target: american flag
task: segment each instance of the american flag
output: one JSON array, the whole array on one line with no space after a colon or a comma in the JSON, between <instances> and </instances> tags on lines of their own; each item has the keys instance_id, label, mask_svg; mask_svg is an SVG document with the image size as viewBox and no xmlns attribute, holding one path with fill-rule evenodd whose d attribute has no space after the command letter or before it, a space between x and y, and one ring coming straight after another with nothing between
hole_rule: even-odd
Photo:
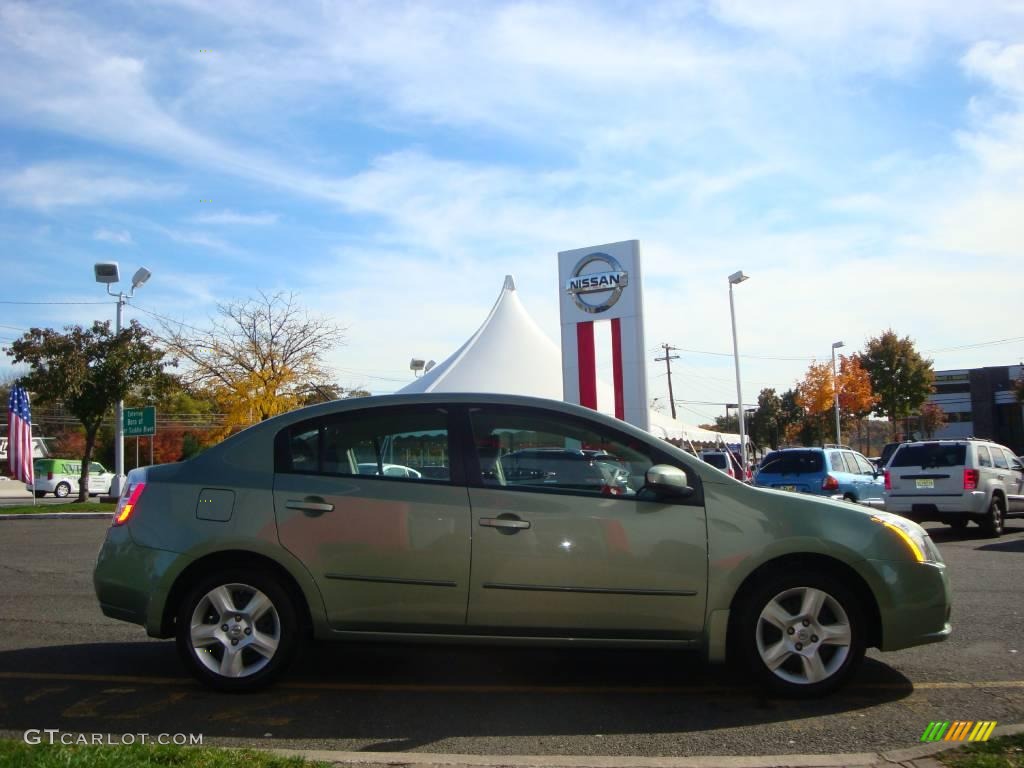
<instances>
[{"instance_id":1,"label":"american flag","mask_svg":"<svg viewBox=\"0 0 1024 768\"><path fill-rule=\"evenodd\" d=\"M34 485L33 466L33 447L29 398L25 389L21 386L14 386L10 392L8 422L8 462L14 478L25 482L30 486Z\"/></svg>"}]
</instances>

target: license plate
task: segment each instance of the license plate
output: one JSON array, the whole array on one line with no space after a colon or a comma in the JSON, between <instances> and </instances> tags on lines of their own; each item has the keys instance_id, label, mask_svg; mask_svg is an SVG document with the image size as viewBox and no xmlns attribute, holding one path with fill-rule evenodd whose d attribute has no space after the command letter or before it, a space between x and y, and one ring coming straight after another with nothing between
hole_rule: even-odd
<instances>
[{"instance_id":1,"label":"license plate","mask_svg":"<svg viewBox=\"0 0 1024 768\"><path fill-rule=\"evenodd\" d=\"M788 491L795 491L796 487L793 485L782 485L777 487L781 490Z\"/></svg>"},{"instance_id":2,"label":"license plate","mask_svg":"<svg viewBox=\"0 0 1024 768\"><path fill-rule=\"evenodd\" d=\"M916 479L916 488L921 489L931 489L935 488L933 479Z\"/></svg>"}]
</instances>

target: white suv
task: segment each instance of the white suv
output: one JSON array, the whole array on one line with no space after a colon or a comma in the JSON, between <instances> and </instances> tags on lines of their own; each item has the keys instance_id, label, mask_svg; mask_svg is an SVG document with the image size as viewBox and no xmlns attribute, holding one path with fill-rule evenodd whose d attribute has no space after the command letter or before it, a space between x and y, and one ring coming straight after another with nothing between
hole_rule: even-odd
<instances>
[{"instance_id":1,"label":"white suv","mask_svg":"<svg viewBox=\"0 0 1024 768\"><path fill-rule=\"evenodd\" d=\"M901 444L888 463L885 473L885 507L887 511L896 513L916 521L940 521L959 529L965 528L971 519L991 536L1001 536L1005 516L1024 515L1024 466L1007 448L987 440L961 439L953 440L920 441Z\"/></svg>"}]
</instances>

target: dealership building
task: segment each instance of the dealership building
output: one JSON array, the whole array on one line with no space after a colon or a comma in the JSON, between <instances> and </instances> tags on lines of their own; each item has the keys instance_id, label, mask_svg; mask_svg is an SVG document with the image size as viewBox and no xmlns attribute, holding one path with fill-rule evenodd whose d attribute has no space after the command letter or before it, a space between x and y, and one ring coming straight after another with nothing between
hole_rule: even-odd
<instances>
[{"instance_id":1,"label":"dealership building","mask_svg":"<svg viewBox=\"0 0 1024 768\"><path fill-rule=\"evenodd\" d=\"M935 434L935 438L956 438L973 436L993 440L1008 447L1017 455L1024 454L1024 411L1014 389L1024 370L1023 365L1013 365L966 369L935 371L934 392L927 400L942 407L947 416L947 424Z\"/></svg>"}]
</instances>

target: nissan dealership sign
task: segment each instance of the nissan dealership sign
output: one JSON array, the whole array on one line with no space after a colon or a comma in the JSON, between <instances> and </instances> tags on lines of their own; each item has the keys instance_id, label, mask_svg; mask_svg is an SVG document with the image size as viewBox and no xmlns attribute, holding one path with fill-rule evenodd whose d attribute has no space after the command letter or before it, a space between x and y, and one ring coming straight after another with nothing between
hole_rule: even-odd
<instances>
[{"instance_id":1,"label":"nissan dealership sign","mask_svg":"<svg viewBox=\"0 0 1024 768\"><path fill-rule=\"evenodd\" d=\"M648 429L649 413L648 409L639 241L631 240L558 253L561 332L563 369L563 395L565 400L610 413L643 429ZM597 356L595 324L609 325L613 402L598 403Z\"/></svg>"},{"instance_id":2,"label":"nissan dealership sign","mask_svg":"<svg viewBox=\"0 0 1024 768\"><path fill-rule=\"evenodd\" d=\"M566 281L565 290L573 299L577 307L587 313L604 313L616 304L629 284L629 276L616 259L608 254L600 252L593 252L580 259L573 268L571 277Z\"/></svg>"}]
</instances>

